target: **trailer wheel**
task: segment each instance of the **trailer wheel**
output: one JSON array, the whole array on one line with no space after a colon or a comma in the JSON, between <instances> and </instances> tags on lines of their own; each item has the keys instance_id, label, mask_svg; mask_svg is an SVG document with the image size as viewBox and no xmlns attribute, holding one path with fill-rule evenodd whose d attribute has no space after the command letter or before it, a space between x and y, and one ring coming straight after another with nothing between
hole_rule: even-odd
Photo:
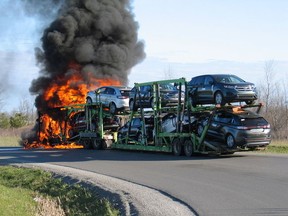
<instances>
[{"instance_id":1,"label":"trailer wheel","mask_svg":"<svg viewBox=\"0 0 288 216\"><path fill-rule=\"evenodd\" d=\"M81 142L81 146L82 144L84 148L87 149L91 149L91 144L90 140L82 140Z\"/></svg>"},{"instance_id":2,"label":"trailer wheel","mask_svg":"<svg viewBox=\"0 0 288 216\"><path fill-rule=\"evenodd\" d=\"M186 141L185 139L184 146L184 152L185 156L189 157L193 155L194 151L193 146L193 144L191 140L187 139Z\"/></svg>"},{"instance_id":3,"label":"trailer wheel","mask_svg":"<svg viewBox=\"0 0 288 216\"><path fill-rule=\"evenodd\" d=\"M182 153L182 149L183 151L181 141L179 138L175 138L172 143L172 147L173 153L175 156L180 156Z\"/></svg>"},{"instance_id":4,"label":"trailer wheel","mask_svg":"<svg viewBox=\"0 0 288 216\"><path fill-rule=\"evenodd\" d=\"M101 140L97 139L93 139L92 141L92 145L93 149L98 150L102 149L102 144L103 144Z\"/></svg>"}]
</instances>

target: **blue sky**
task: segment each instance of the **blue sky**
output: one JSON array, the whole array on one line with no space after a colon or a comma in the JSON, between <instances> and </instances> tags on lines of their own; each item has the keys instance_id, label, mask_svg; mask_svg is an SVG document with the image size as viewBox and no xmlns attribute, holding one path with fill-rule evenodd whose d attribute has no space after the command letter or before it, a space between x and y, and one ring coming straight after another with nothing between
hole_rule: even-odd
<instances>
[{"instance_id":1,"label":"blue sky","mask_svg":"<svg viewBox=\"0 0 288 216\"><path fill-rule=\"evenodd\" d=\"M258 84L263 79L265 62L274 60L274 69L279 80L288 77L288 0L282 0L178 0L134 0L132 5L136 20L139 24L139 39L145 41L145 51L147 56L144 61L132 69L129 79L131 87L136 82L143 82L169 78L186 77L188 81L194 76L205 73L231 73ZM9 111L17 107L23 98L30 98L28 89L32 80L38 76L39 69L36 65L34 57L34 47L40 46L40 39L42 30L49 20L41 21L36 17L27 17L21 9L19 1L1 0L0 5L1 14L0 21L0 46L1 84L12 91L5 92L9 99L4 109Z\"/></svg>"}]
</instances>

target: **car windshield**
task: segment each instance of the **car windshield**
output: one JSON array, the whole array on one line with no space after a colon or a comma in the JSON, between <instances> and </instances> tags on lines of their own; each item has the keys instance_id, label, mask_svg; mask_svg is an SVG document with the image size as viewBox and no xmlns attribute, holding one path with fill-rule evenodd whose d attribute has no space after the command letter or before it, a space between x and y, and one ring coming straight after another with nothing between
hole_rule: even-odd
<instances>
[{"instance_id":1,"label":"car windshield","mask_svg":"<svg viewBox=\"0 0 288 216\"><path fill-rule=\"evenodd\" d=\"M254 126L261 126L266 125L268 124L266 120L264 118L260 117L258 118L241 118L240 121L241 121L241 125L249 127Z\"/></svg>"},{"instance_id":2,"label":"car windshield","mask_svg":"<svg viewBox=\"0 0 288 216\"><path fill-rule=\"evenodd\" d=\"M216 82L225 83L233 83L233 84L237 83L241 83L245 82L245 81L238 77L234 75L217 75L215 76Z\"/></svg>"},{"instance_id":3,"label":"car windshield","mask_svg":"<svg viewBox=\"0 0 288 216\"><path fill-rule=\"evenodd\" d=\"M128 90L120 90L121 95L124 96L129 96L129 92L131 91Z\"/></svg>"},{"instance_id":4,"label":"car windshield","mask_svg":"<svg viewBox=\"0 0 288 216\"><path fill-rule=\"evenodd\" d=\"M160 84L160 89L163 90L177 90L175 86L171 84Z\"/></svg>"}]
</instances>

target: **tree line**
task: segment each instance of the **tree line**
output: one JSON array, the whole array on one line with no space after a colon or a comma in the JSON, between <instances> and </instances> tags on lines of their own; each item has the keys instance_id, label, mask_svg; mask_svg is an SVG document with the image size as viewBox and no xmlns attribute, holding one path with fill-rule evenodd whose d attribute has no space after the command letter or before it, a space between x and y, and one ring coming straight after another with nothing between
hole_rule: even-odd
<instances>
[{"instance_id":1,"label":"tree line","mask_svg":"<svg viewBox=\"0 0 288 216\"><path fill-rule=\"evenodd\" d=\"M277 80L277 73L275 70L276 64L273 60L265 62L263 73L263 79L260 84L256 85L258 90L258 102L264 103L264 107L261 112L261 115L270 123L272 131L272 137L275 139L288 139L288 90L286 86L288 79L281 79L281 81ZM1 112L1 108L0 109L0 127L5 129L10 128L19 128L28 125L34 125L37 117L36 111L33 103L27 99L25 99L20 102L18 109L13 111L10 113L5 112ZM0 87L0 106L2 108L5 101L4 94L4 89Z\"/></svg>"}]
</instances>

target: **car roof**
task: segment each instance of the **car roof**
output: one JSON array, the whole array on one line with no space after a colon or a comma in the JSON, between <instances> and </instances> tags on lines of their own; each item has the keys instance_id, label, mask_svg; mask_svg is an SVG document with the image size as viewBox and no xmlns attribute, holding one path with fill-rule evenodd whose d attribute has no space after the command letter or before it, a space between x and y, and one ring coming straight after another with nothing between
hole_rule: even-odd
<instances>
[{"instance_id":1,"label":"car roof","mask_svg":"<svg viewBox=\"0 0 288 216\"><path fill-rule=\"evenodd\" d=\"M131 90L131 87L125 86L116 86L110 85L112 86L102 86L97 89L99 89L105 87L115 88L121 90Z\"/></svg>"},{"instance_id":2,"label":"car roof","mask_svg":"<svg viewBox=\"0 0 288 216\"><path fill-rule=\"evenodd\" d=\"M234 108L223 110L221 111L223 112L227 112L240 117L241 118L257 118L262 117L261 115L252 111L243 109L239 107L232 107Z\"/></svg>"}]
</instances>

